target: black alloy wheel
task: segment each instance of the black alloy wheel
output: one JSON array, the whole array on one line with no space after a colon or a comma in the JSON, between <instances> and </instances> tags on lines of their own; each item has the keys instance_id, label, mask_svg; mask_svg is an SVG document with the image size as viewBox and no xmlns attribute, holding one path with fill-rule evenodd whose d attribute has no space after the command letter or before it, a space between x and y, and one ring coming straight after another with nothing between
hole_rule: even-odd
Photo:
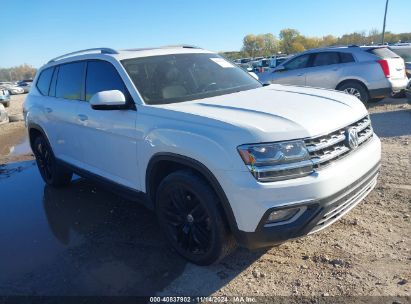
<instances>
[{"instance_id":1,"label":"black alloy wheel","mask_svg":"<svg viewBox=\"0 0 411 304\"><path fill-rule=\"evenodd\" d=\"M181 256L194 263L200 265L208 265L221 259L233 249L235 244L222 215L221 207L218 199L211 187L200 177L189 171L183 170L172 173L163 180L158 188L156 210L160 225L166 237L173 247Z\"/></svg>"},{"instance_id":2,"label":"black alloy wheel","mask_svg":"<svg viewBox=\"0 0 411 304\"><path fill-rule=\"evenodd\" d=\"M35 155L38 168L43 179L47 184L53 186L58 187L67 185L70 183L72 176L72 172L68 170L68 169L57 163L52 150L50 146L43 136L38 136L34 141L33 147L33 151Z\"/></svg>"}]
</instances>

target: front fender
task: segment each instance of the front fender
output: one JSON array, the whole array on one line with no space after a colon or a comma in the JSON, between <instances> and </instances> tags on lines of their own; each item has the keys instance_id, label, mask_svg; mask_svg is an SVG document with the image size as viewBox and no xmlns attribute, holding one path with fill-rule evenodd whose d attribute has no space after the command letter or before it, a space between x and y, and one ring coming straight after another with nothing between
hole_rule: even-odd
<instances>
[{"instance_id":1,"label":"front fender","mask_svg":"<svg viewBox=\"0 0 411 304\"><path fill-rule=\"evenodd\" d=\"M216 140L217 135L194 133L186 130L178 129L168 129L156 128L147 134L138 149L139 153L139 161L142 169L140 179L143 183L142 188L146 189L145 179L146 169L152 157L157 154L164 153L168 153L182 156L197 161L206 167L209 171L214 172L218 170L247 170L236 150L236 145L226 141L227 146L223 146L218 142L225 142Z\"/></svg>"}]
</instances>

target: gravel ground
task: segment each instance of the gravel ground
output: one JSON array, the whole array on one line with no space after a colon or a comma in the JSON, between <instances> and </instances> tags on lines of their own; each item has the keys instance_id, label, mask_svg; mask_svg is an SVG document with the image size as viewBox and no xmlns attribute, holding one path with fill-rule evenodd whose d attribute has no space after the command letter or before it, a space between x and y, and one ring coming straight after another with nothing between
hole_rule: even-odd
<instances>
[{"instance_id":1,"label":"gravel ground","mask_svg":"<svg viewBox=\"0 0 411 304\"><path fill-rule=\"evenodd\" d=\"M24 160L32 159L33 157L31 153L20 154L16 155L10 155L11 148L19 144L25 139L26 135L26 130L24 126L24 122L20 121L6 124L0 125L0 164ZM9 115L20 114L22 113L22 108L26 95L27 94L21 94L19 95L12 95L11 100L10 107L5 108Z\"/></svg>"},{"instance_id":2,"label":"gravel ground","mask_svg":"<svg viewBox=\"0 0 411 304\"><path fill-rule=\"evenodd\" d=\"M267 295L332 296L336 295L353 296L410 296L411 286L411 233L411 106L405 103L405 99L393 100L389 99L369 107L375 131L381 138L383 151L381 173L375 190L360 204L342 219L330 227L316 234L266 250L251 252L241 248L220 263L209 267L198 267L187 263L183 272L162 290L161 295L234 295L254 296ZM0 164L25 159L31 159L32 155L4 156L6 147L21 141L23 123L13 123L0 128ZM11 111L19 111L24 95L13 96Z\"/></svg>"}]
</instances>

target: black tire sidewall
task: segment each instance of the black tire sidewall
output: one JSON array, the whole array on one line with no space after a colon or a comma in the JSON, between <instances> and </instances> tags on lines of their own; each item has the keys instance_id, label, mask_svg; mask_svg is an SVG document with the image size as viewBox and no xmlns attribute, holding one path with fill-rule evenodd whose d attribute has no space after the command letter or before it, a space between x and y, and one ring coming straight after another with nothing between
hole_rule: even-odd
<instances>
[{"instance_id":1,"label":"black tire sidewall","mask_svg":"<svg viewBox=\"0 0 411 304\"><path fill-rule=\"evenodd\" d=\"M43 179L47 184L51 185L53 184L54 170L55 163L54 154L53 154L49 144L48 143L42 136L38 136L34 141L34 151L33 151L35 155L38 168ZM39 144L40 144L44 147L50 151L48 152L52 154L51 155L50 161L52 162L51 178L48 178L42 168L38 158L39 158L37 149Z\"/></svg>"},{"instance_id":2,"label":"black tire sidewall","mask_svg":"<svg viewBox=\"0 0 411 304\"><path fill-rule=\"evenodd\" d=\"M340 92L341 91L343 91L348 88L354 88L360 92L361 98L360 100L366 105L368 103L369 99L368 91L360 84L355 82L348 82L339 87Z\"/></svg>"},{"instance_id":3,"label":"black tire sidewall","mask_svg":"<svg viewBox=\"0 0 411 304\"><path fill-rule=\"evenodd\" d=\"M34 153L36 157L36 161L41 175L44 181L49 185L55 187L59 187L68 185L71 181L72 176L72 172L58 164L51 147L47 140L42 136L38 136L34 141ZM37 149L38 144L42 144L48 150L50 154L51 170L51 178L48 178L45 173L41 168L38 158L38 154Z\"/></svg>"},{"instance_id":4,"label":"black tire sidewall","mask_svg":"<svg viewBox=\"0 0 411 304\"><path fill-rule=\"evenodd\" d=\"M227 225L221 214L221 210L218 199L213 190L204 180L193 173L184 170L172 173L163 180L158 188L156 199L156 212L159 223L168 241L177 252L186 259L193 263L200 265L208 265L217 261L223 252L223 248L226 241L227 231ZM167 196L170 190L178 184L182 184L199 199L201 204L208 212L210 219L211 234L210 249L206 254L197 256L189 253L184 250L174 241L169 233L161 211L163 206L168 200Z\"/></svg>"}]
</instances>

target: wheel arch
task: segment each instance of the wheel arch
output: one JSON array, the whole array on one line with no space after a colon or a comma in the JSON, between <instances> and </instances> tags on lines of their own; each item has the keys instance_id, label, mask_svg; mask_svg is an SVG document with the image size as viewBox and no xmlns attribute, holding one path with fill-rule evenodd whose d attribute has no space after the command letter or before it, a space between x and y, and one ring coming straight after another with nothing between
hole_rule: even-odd
<instances>
[{"instance_id":1,"label":"wheel arch","mask_svg":"<svg viewBox=\"0 0 411 304\"><path fill-rule=\"evenodd\" d=\"M368 88L364 82L365 81L363 81L359 79L351 78L347 78L349 79L345 79L339 82L335 89L338 90L339 90L340 87L347 83L352 82L360 84L367 92L369 95L369 91Z\"/></svg>"},{"instance_id":2,"label":"wheel arch","mask_svg":"<svg viewBox=\"0 0 411 304\"><path fill-rule=\"evenodd\" d=\"M46 136L46 132L37 124L31 123L28 126L28 131L30 147L31 147L32 151L34 151L33 147L35 138L40 135L41 137L42 135L50 146L50 144L47 134Z\"/></svg>"},{"instance_id":3,"label":"wheel arch","mask_svg":"<svg viewBox=\"0 0 411 304\"><path fill-rule=\"evenodd\" d=\"M189 157L173 153L157 153L151 157L146 170L145 185L146 193L154 207L156 197L155 196L155 192L162 179L172 172L182 169L188 169L192 170L204 178L208 182L215 192L221 203L224 214L223 215L227 221L227 222L232 233L236 236L238 232L238 227L231 206L225 193L217 179L214 175L205 165L198 161Z\"/></svg>"}]
</instances>

